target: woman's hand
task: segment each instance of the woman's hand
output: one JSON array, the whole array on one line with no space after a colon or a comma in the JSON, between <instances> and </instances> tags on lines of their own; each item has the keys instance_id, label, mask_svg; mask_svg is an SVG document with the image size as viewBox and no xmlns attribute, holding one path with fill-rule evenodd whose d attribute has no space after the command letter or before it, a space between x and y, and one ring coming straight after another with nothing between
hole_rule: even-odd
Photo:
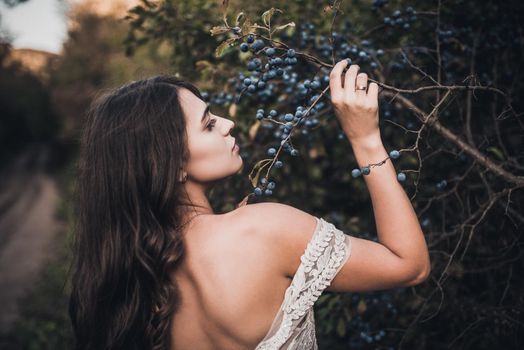
<instances>
[{"instance_id":1,"label":"woman's hand","mask_svg":"<svg viewBox=\"0 0 524 350\"><path fill-rule=\"evenodd\" d=\"M348 64L347 60L342 60L335 65L330 74L330 82L331 100L336 116L340 123L344 132L352 144L381 142L380 137L378 105L378 85L372 81L368 86L368 78L366 73L361 73L357 74L360 67L354 64L350 66L343 77L343 70ZM359 87L365 87L368 89L359 89Z\"/></svg>"}]
</instances>

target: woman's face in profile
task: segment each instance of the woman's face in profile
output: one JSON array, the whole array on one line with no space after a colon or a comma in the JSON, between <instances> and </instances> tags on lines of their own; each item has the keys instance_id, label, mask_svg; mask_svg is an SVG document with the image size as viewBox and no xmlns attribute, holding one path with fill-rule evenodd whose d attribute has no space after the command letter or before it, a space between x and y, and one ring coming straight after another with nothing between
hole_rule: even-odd
<instances>
[{"instance_id":1,"label":"woman's face in profile","mask_svg":"<svg viewBox=\"0 0 524 350\"><path fill-rule=\"evenodd\" d=\"M233 121L213 114L208 108L208 105L190 91L184 88L179 88L179 98L186 120L187 133L188 137L189 159L185 167L189 179L201 182L207 182L219 180L234 174L242 168L243 162L238 147L234 149L235 141L234 137L230 135L230 131L236 125Z\"/></svg>"}]
</instances>

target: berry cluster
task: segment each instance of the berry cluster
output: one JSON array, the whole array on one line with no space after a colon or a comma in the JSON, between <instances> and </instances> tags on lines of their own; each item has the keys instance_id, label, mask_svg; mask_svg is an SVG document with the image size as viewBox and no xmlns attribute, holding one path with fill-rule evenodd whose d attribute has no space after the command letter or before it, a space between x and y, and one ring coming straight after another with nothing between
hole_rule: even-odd
<instances>
[{"instance_id":1,"label":"berry cluster","mask_svg":"<svg viewBox=\"0 0 524 350\"><path fill-rule=\"evenodd\" d=\"M237 33L238 50L240 59L245 62L245 70L238 72L236 77L229 80L235 94L234 98L235 103L240 103L241 99L250 99L269 107L256 109L255 118L261 128L270 131L277 142L268 144L265 154L274 159L261 161L263 167L270 165L265 177L261 177L259 182L253 182L253 192L254 196L271 195L273 188L268 188L269 181L261 182L268 177L271 167L280 168L284 165L278 158L283 152L293 156L299 155L299 151L292 145L291 138L294 130L304 136L306 145L311 144L310 130L320 124L320 116L331 117L329 105L322 98L328 96L329 76L330 71L329 66L321 64L313 72L308 61L320 60L327 63L333 59L337 61L346 58L350 64L356 63L363 67L378 68L384 51L373 44L371 37L359 41L339 33L351 31L351 21L347 20L343 23L341 32L333 31L327 35L317 30L313 23L301 23L296 31L280 33L280 37L276 40L252 30L243 33ZM416 12L412 7L407 7L404 11L394 10L385 21L392 26L409 24L417 19ZM353 169L351 173L353 177L370 174L372 164L358 169ZM404 57L387 62L392 68L405 66L407 62ZM230 94L216 98L225 105L232 99ZM389 1L383 0L372 3L375 9L380 9ZM401 172L396 175L399 182L406 181L406 174ZM400 153L396 150L391 152L390 158L397 159ZM344 139L344 134L338 131L337 138ZM265 133L257 132L256 137L262 138ZM385 114L391 114L387 109Z\"/></svg>"}]
</instances>

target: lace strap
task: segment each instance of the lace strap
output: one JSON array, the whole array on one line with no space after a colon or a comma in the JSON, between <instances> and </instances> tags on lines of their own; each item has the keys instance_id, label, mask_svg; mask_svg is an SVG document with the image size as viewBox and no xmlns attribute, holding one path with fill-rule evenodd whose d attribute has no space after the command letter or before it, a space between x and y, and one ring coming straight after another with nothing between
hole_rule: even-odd
<instances>
[{"instance_id":1,"label":"lace strap","mask_svg":"<svg viewBox=\"0 0 524 350\"><path fill-rule=\"evenodd\" d=\"M351 238L338 229L332 224L321 218L314 217L318 220L315 230L304 252L300 258L301 262L285 294L284 300L277 314L269 331L266 336L257 347L256 350L268 349L279 349L293 334L294 329L299 325L305 316L310 316L313 329L314 327L313 315L309 315L312 311L312 307L314 303L344 265L351 253ZM310 331L314 336L314 329Z\"/></svg>"},{"instance_id":2,"label":"lace strap","mask_svg":"<svg viewBox=\"0 0 524 350\"><path fill-rule=\"evenodd\" d=\"M321 294L329 285L351 254L351 241L350 236L345 234L331 223L327 222L322 218L317 218L317 227L301 258L301 263L292 281L292 292L289 299L285 301L285 311L291 314L293 319L300 317L311 307Z\"/></svg>"}]
</instances>

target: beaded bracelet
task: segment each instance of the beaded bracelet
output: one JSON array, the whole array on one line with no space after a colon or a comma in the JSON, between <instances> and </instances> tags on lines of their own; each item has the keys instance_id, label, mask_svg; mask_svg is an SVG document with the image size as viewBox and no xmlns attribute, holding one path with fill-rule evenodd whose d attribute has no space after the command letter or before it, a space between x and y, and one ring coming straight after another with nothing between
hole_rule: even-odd
<instances>
[{"instance_id":1,"label":"beaded bracelet","mask_svg":"<svg viewBox=\"0 0 524 350\"><path fill-rule=\"evenodd\" d=\"M389 158L394 159L398 159L400 156L400 152L397 150L393 150L389 153L389 157L385 159L378 163L369 164L366 166L360 168L356 168L351 171L352 178L356 178L362 175L369 175L371 171L370 167L379 166L383 165ZM397 175L397 180L401 182L405 181L406 180L406 176L403 172L399 172Z\"/></svg>"}]
</instances>

